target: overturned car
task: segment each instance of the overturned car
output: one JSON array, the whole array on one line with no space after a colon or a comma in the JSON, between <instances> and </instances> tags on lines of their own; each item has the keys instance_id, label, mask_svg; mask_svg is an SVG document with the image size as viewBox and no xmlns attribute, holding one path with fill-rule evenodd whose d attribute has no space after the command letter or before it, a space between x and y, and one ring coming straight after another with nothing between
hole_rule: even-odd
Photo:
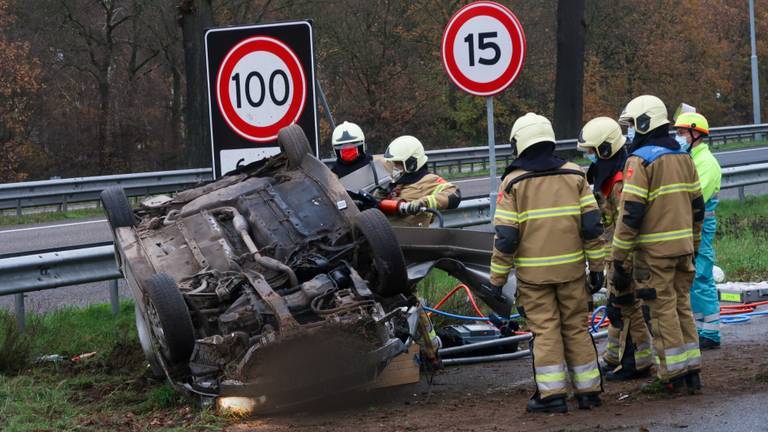
<instances>
[{"instance_id":1,"label":"overturned car","mask_svg":"<svg viewBox=\"0 0 768 432\"><path fill-rule=\"evenodd\" d=\"M490 238L472 238L481 247L446 247L437 249L418 244L416 232L394 232L386 218L376 209L361 210L339 181L323 163L310 154L309 144L301 128L294 125L281 130L278 139L282 152L276 156L241 167L211 183L168 196L150 197L134 212L121 188L108 188L101 195L114 236L118 262L136 302L136 321L142 348L153 371L168 378L179 389L206 397L245 396L262 408L275 408L365 385L375 379L393 358L404 352L421 336L423 366L436 366L434 350L425 350L428 323L411 289L435 265L478 287L487 279L487 270L462 264L461 256L475 256L479 265L489 257ZM404 254L397 236L413 239ZM407 262L405 256L411 256L418 261Z\"/></svg>"}]
</instances>

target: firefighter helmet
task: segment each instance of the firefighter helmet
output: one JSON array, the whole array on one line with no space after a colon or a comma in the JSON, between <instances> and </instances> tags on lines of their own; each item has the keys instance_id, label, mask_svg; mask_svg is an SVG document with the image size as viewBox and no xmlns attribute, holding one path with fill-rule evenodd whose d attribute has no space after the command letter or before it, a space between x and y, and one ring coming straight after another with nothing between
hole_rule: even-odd
<instances>
[{"instance_id":1,"label":"firefighter helmet","mask_svg":"<svg viewBox=\"0 0 768 432\"><path fill-rule=\"evenodd\" d=\"M655 96L649 95L642 95L631 100L626 106L620 115L619 120L621 124L633 125L637 133L644 135L661 126L669 123L667 116L667 109L662 100Z\"/></svg>"},{"instance_id":2,"label":"firefighter helmet","mask_svg":"<svg viewBox=\"0 0 768 432\"><path fill-rule=\"evenodd\" d=\"M555 142L555 135L551 123L546 117L533 113L528 113L516 120L511 130L510 139L511 143L516 151L517 156L522 154L526 149L535 144L542 142Z\"/></svg>"},{"instance_id":3,"label":"firefighter helmet","mask_svg":"<svg viewBox=\"0 0 768 432\"><path fill-rule=\"evenodd\" d=\"M608 159L614 156L626 143L626 138L622 133L620 125L614 120L608 117L598 117L588 121L581 131L578 138L577 147L580 150L585 151L589 148L593 148L597 156L602 159Z\"/></svg>"},{"instance_id":4,"label":"firefighter helmet","mask_svg":"<svg viewBox=\"0 0 768 432\"><path fill-rule=\"evenodd\" d=\"M428 159L421 142L415 137L409 135L405 135L397 138L390 143L383 156L385 161L391 166L396 162L402 162L405 173L411 173L419 170L425 165Z\"/></svg>"}]
</instances>

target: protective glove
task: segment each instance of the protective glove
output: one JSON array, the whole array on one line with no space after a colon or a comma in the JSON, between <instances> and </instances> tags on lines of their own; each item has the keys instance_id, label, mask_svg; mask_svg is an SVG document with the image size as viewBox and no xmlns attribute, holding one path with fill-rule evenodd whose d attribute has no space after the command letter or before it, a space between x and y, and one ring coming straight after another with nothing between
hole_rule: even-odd
<instances>
[{"instance_id":1,"label":"protective glove","mask_svg":"<svg viewBox=\"0 0 768 432\"><path fill-rule=\"evenodd\" d=\"M590 293L593 294L597 293L600 289L604 286L605 278L603 271L590 271L589 275L590 289Z\"/></svg>"},{"instance_id":2,"label":"protective glove","mask_svg":"<svg viewBox=\"0 0 768 432\"><path fill-rule=\"evenodd\" d=\"M623 328L623 323L622 318L621 309L612 302L612 301L610 296L606 306L606 313L605 311L606 316L610 321L611 326L618 328Z\"/></svg>"},{"instance_id":3,"label":"protective glove","mask_svg":"<svg viewBox=\"0 0 768 432\"><path fill-rule=\"evenodd\" d=\"M622 261L616 260L614 262L614 269L612 279L613 284L617 291L626 291L631 286L632 279L629 273L624 269Z\"/></svg>"},{"instance_id":4,"label":"protective glove","mask_svg":"<svg viewBox=\"0 0 768 432\"><path fill-rule=\"evenodd\" d=\"M409 215L415 215L421 213L422 211L421 209L425 207L421 200L416 200L405 203L401 207L401 213Z\"/></svg>"},{"instance_id":5,"label":"protective glove","mask_svg":"<svg viewBox=\"0 0 768 432\"><path fill-rule=\"evenodd\" d=\"M504 298L502 290L503 288L502 286L498 286L493 284L489 284L488 287L489 292L491 293L493 297L500 301L506 301L506 299Z\"/></svg>"}]
</instances>

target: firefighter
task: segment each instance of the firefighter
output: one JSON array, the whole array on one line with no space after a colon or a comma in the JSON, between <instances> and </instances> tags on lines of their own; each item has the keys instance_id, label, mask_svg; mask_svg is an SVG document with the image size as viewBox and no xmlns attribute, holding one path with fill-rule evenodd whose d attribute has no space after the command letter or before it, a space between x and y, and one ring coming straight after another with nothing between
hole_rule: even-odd
<instances>
[{"instance_id":1,"label":"firefighter","mask_svg":"<svg viewBox=\"0 0 768 432\"><path fill-rule=\"evenodd\" d=\"M697 335L690 304L690 289L694 276L694 254L699 245L704 212L704 203L697 173L690 157L669 134L669 123L666 106L658 97L644 94L630 101L620 116L619 122L634 128L635 134L623 174L623 185L619 216L616 222L612 247L612 282L619 295L632 294L643 300L643 314L652 335L659 383L669 392L677 392L686 384L691 393L701 389L700 375L701 359ZM628 265L631 254L633 260L631 273Z\"/></svg>"},{"instance_id":2,"label":"firefighter","mask_svg":"<svg viewBox=\"0 0 768 432\"><path fill-rule=\"evenodd\" d=\"M717 226L715 211L719 201L717 195L720 189L721 179L721 167L703 140L709 133L708 121L703 115L693 112L686 112L678 116L674 125L677 132L676 138L683 149L690 152L700 180L705 208L705 214L702 231L702 237L695 263L696 272L691 291L691 305L699 337L699 349L711 349L720 347L720 320L718 296L713 274L715 255L712 245Z\"/></svg>"},{"instance_id":3,"label":"firefighter","mask_svg":"<svg viewBox=\"0 0 768 432\"><path fill-rule=\"evenodd\" d=\"M363 131L357 124L345 121L335 128L332 135L332 144L336 157L336 161L331 169L339 178L343 177L359 169L369 167L372 161L372 156L367 154L365 138Z\"/></svg>"},{"instance_id":4,"label":"firefighter","mask_svg":"<svg viewBox=\"0 0 768 432\"><path fill-rule=\"evenodd\" d=\"M567 412L566 400L570 380L580 408L587 409L601 405L602 380L595 347L584 320L588 313L592 294L601 288L604 282L603 264L604 252L601 237L603 230L598 207L584 174L577 165L565 161L553 155L555 138L551 123L545 117L529 112L514 123L510 139L518 156L505 170L499 190L494 218L495 235L491 267L491 289L499 295L512 268L516 269L517 283L516 300L518 313L526 319L533 336L532 346L534 376L536 391L527 405L528 412ZM589 285L585 273L585 257L589 264Z\"/></svg>"},{"instance_id":5,"label":"firefighter","mask_svg":"<svg viewBox=\"0 0 768 432\"><path fill-rule=\"evenodd\" d=\"M587 173L587 178L594 186L594 193L601 211L603 225L605 230L602 238L608 255L618 214L623 180L623 169L627 158L626 139L622 133L620 125L613 119L606 117L599 117L589 121L582 130L578 139L578 149L587 153L586 157L592 162ZM652 365L652 349L648 331L642 316L640 300L628 293L618 293L612 283L608 281L609 294L606 306L606 313L612 325L608 328L608 338L603 360L609 369L605 376L608 381L631 379L647 376ZM606 262L606 267L610 273L610 262Z\"/></svg>"},{"instance_id":6,"label":"firefighter","mask_svg":"<svg viewBox=\"0 0 768 432\"><path fill-rule=\"evenodd\" d=\"M397 138L391 142L383 156L386 168L390 171L392 180L388 188L380 194L386 201L396 204L391 208L379 206L388 216L392 225L417 226L429 226L433 218L433 214L426 212L427 209L438 210L457 208L461 200L461 194L458 187L435 174L430 173L426 164L428 158L420 141L412 136L406 135Z\"/></svg>"}]
</instances>

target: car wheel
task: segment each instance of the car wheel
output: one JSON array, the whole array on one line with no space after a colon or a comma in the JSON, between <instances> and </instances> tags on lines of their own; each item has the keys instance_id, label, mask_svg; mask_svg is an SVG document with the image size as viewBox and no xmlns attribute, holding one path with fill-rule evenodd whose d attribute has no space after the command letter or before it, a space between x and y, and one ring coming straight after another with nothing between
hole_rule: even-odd
<instances>
[{"instance_id":1,"label":"car wheel","mask_svg":"<svg viewBox=\"0 0 768 432\"><path fill-rule=\"evenodd\" d=\"M146 285L148 297L146 305L148 323L162 357L171 365L175 365L188 361L191 356L195 343L194 331L188 308L174 280L168 275L164 273L158 273L147 280Z\"/></svg>"},{"instance_id":2,"label":"car wheel","mask_svg":"<svg viewBox=\"0 0 768 432\"><path fill-rule=\"evenodd\" d=\"M310 146L307 138L304 132L300 126L294 124L281 129L278 134L278 142L282 152L287 157L288 163L288 168L296 168L301 165L304 156L310 153Z\"/></svg>"},{"instance_id":3,"label":"car wheel","mask_svg":"<svg viewBox=\"0 0 768 432\"><path fill-rule=\"evenodd\" d=\"M123 189L119 187L109 187L101 192L100 196L107 216L108 221L113 230L120 227L129 227L135 225L135 219L132 209Z\"/></svg>"},{"instance_id":4,"label":"car wheel","mask_svg":"<svg viewBox=\"0 0 768 432\"><path fill-rule=\"evenodd\" d=\"M408 285L407 270L403 254L394 232L387 218L377 209L368 209L355 216L354 225L357 234L365 238L366 244L358 248L357 269L369 283L372 290L383 297L389 297L401 294L410 294L410 289Z\"/></svg>"},{"instance_id":5,"label":"car wheel","mask_svg":"<svg viewBox=\"0 0 768 432\"><path fill-rule=\"evenodd\" d=\"M140 344L146 359L150 366L150 370L153 377L158 378L163 377L164 373L160 362L153 348L150 329L138 304L135 304L135 321Z\"/></svg>"}]
</instances>

